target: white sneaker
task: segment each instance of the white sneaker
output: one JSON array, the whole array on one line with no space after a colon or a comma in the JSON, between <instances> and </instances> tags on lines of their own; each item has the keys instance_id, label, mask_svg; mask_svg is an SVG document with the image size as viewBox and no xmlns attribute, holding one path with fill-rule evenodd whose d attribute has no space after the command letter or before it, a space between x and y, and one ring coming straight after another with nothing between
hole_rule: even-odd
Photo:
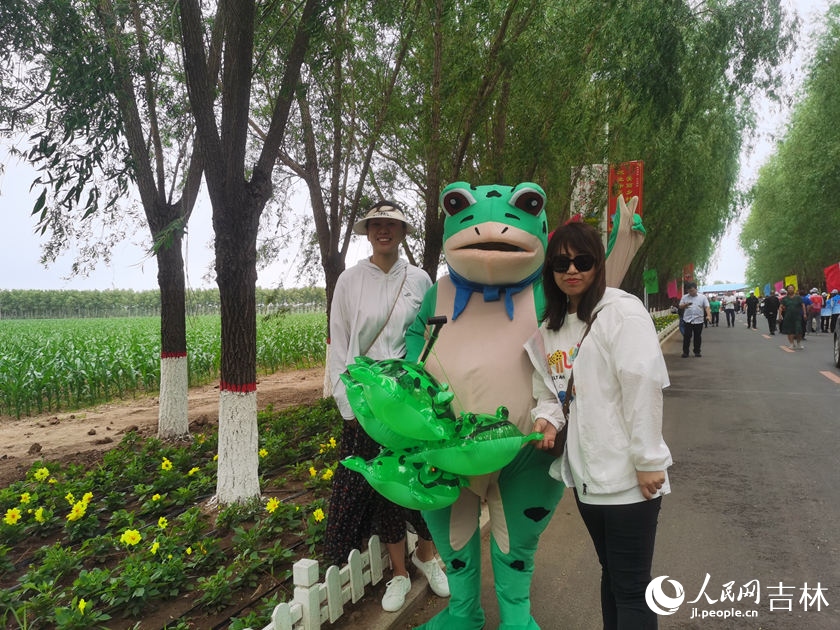
<instances>
[{"instance_id":1,"label":"white sneaker","mask_svg":"<svg viewBox=\"0 0 840 630\"><path fill-rule=\"evenodd\" d=\"M399 575L392 578L386 585L386 592L382 599L382 609L388 612L395 612L400 610L404 605L406 594L410 591L411 583L408 577Z\"/></svg>"},{"instance_id":2,"label":"white sneaker","mask_svg":"<svg viewBox=\"0 0 840 630\"><path fill-rule=\"evenodd\" d=\"M447 576L441 568L436 558L426 562L420 561L415 550L411 555L412 564L419 569L426 578L432 591L439 597L449 597L450 593Z\"/></svg>"}]
</instances>

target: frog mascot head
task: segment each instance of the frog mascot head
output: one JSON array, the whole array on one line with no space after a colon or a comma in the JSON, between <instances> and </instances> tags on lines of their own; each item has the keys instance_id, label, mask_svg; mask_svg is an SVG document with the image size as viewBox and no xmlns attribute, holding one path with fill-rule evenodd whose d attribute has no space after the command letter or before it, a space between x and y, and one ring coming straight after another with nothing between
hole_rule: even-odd
<instances>
[{"instance_id":1,"label":"frog mascot head","mask_svg":"<svg viewBox=\"0 0 840 630\"><path fill-rule=\"evenodd\" d=\"M451 318L457 319L474 292L481 292L486 301L498 300L504 290L505 308L509 318L513 319L513 296L539 278L545 257L548 235L545 207L546 197L541 187L533 183L521 183L515 186L476 186L463 182L455 182L445 187L441 194L441 205L446 215L444 226L444 252L452 280L456 288L455 308Z\"/></svg>"}]
</instances>

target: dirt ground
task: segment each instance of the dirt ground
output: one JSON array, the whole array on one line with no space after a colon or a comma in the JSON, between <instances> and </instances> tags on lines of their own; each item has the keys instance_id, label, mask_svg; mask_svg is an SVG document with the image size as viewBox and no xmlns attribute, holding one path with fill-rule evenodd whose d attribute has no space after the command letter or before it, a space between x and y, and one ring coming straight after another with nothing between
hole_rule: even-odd
<instances>
[{"instance_id":1,"label":"dirt ground","mask_svg":"<svg viewBox=\"0 0 840 630\"><path fill-rule=\"evenodd\" d=\"M33 461L44 460L89 464L98 461L103 453L118 444L123 434L135 429L142 436L156 435L158 416L158 398L154 396L139 396L133 399L119 400L92 408L60 413L53 412L18 419L0 415L0 487L22 477ZM315 401L323 395L324 367L282 371L260 377L257 383L258 408L263 410L269 403L279 408ZM219 389L217 384L191 388L189 394L188 412L191 432L201 431L201 427L217 424Z\"/></svg>"}]
</instances>

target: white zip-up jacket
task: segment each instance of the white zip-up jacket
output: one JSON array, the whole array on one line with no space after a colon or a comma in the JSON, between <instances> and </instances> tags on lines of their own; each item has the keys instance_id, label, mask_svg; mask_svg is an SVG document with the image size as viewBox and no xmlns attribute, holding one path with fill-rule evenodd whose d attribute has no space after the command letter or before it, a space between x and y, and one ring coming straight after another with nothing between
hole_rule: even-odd
<instances>
[{"instance_id":1,"label":"white zip-up jacket","mask_svg":"<svg viewBox=\"0 0 840 630\"><path fill-rule=\"evenodd\" d=\"M524 346L535 368L533 395L537 402L532 412L533 419L543 417L559 429L565 424L558 394L565 393L566 377L573 360L575 379L565 454L552 465L550 475L577 489L580 500L585 503L630 503L644 500L635 472L666 470L672 463L670 452L662 437L662 389L669 385L668 375L652 319L638 298L618 289L608 288L596 308L597 316L588 335L577 348L585 327L573 313L558 331L550 331L543 325ZM670 488L666 472L666 481L659 493L668 494Z\"/></svg>"},{"instance_id":2,"label":"white zip-up jacket","mask_svg":"<svg viewBox=\"0 0 840 630\"><path fill-rule=\"evenodd\" d=\"M330 324L330 348L328 370L333 394L343 419L353 419L353 413L347 398L345 387L339 376L367 348L366 355L375 360L398 358L405 355L405 331L414 320L420 307L423 297L432 284L427 273L399 258L387 273L365 258L352 267L347 268L338 278L333 296Z\"/></svg>"}]
</instances>

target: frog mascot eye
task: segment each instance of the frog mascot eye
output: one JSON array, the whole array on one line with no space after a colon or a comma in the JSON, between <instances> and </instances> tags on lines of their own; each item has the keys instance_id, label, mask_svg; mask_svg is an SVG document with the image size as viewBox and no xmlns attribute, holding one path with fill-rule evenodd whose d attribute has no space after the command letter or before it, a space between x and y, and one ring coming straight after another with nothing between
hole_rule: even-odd
<instances>
[{"instance_id":1,"label":"frog mascot eye","mask_svg":"<svg viewBox=\"0 0 840 630\"><path fill-rule=\"evenodd\" d=\"M444 210L449 216L453 216L475 204L476 200L470 192L463 188L457 188L444 193L441 200L441 204Z\"/></svg>"},{"instance_id":2,"label":"frog mascot eye","mask_svg":"<svg viewBox=\"0 0 840 630\"><path fill-rule=\"evenodd\" d=\"M513 206L536 217L541 212L545 204L545 196L539 191L533 188L526 187L516 191L511 197L508 203Z\"/></svg>"}]
</instances>

